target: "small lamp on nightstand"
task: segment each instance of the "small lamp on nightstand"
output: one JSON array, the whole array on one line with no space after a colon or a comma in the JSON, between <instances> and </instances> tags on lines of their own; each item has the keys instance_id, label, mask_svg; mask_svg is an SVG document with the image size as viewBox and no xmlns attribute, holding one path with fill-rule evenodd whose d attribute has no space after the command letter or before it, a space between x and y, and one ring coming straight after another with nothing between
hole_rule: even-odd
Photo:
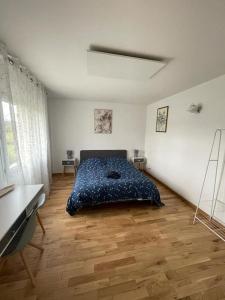
<instances>
[{"instance_id":1,"label":"small lamp on nightstand","mask_svg":"<svg viewBox=\"0 0 225 300\"><path fill-rule=\"evenodd\" d=\"M139 151L138 149L134 149L134 157L138 157Z\"/></svg>"},{"instance_id":2,"label":"small lamp on nightstand","mask_svg":"<svg viewBox=\"0 0 225 300\"><path fill-rule=\"evenodd\" d=\"M72 150L68 150L66 151L67 157L67 159L70 160L74 159L74 151Z\"/></svg>"}]
</instances>

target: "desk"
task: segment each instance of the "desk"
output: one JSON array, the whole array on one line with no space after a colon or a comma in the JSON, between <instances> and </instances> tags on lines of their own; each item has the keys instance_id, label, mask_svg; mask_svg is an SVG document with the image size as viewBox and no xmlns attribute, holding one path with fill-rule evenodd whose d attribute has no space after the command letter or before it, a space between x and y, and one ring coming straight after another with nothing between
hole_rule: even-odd
<instances>
[{"instance_id":1,"label":"desk","mask_svg":"<svg viewBox=\"0 0 225 300\"><path fill-rule=\"evenodd\" d=\"M4 252L5 250L13 239L13 238L26 219L30 214L37 203L40 195L43 191L43 187L42 183L37 185L21 185L15 186L15 189L7 194L0 198L0 257Z\"/></svg>"}]
</instances>

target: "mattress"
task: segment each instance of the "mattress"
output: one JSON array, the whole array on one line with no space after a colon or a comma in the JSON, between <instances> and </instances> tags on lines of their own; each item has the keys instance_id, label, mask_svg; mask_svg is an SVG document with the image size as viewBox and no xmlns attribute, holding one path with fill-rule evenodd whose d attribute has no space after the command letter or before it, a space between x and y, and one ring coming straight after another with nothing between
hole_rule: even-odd
<instances>
[{"instance_id":1,"label":"mattress","mask_svg":"<svg viewBox=\"0 0 225 300\"><path fill-rule=\"evenodd\" d=\"M76 181L74 185L73 190L68 200L66 210L70 215L74 215L81 208L94 206L107 203L136 200L147 200L159 207L164 206L160 199L160 194L155 184L146 176L125 159L113 157L111 158L92 158L84 160L80 165L78 169ZM107 174L112 171L117 171L120 175L119 179L108 178Z\"/></svg>"}]
</instances>

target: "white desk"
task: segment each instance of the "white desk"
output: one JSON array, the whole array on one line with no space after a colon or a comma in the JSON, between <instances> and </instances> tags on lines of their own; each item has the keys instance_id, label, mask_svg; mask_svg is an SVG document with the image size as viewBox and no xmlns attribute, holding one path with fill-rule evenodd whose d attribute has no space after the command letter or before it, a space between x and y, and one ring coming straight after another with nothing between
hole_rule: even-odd
<instances>
[{"instance_id":1,"label":"white desk","mask_svg":"<svg viewBox=\"0 0 225 300\"><path fill-rule=\"evenodd\" d=\"M0 198L0 257L4 251L10 243L20 227L21 227L26 218L30 214L37 202L40 195L43 191L43 187L42 183L37 185L20 185L16 186L14 190Z\"/></svg>"}]
</instances>

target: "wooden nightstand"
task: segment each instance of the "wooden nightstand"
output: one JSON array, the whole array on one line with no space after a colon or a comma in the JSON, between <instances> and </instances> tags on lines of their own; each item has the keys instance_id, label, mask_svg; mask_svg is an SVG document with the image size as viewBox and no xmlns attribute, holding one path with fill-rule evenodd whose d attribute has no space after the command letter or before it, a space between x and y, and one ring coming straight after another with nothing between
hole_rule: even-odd
<instances>
[{"instance_id":1,"label":"wooden nightstand","mask_svg":"<svg viewBox=\"0 0 225 300\"><path fill-rule=\"evenodd\" d=\"M66 160L62 160L63 171L63 175L65 175L66 171L66 168L70 168L70 170L72 166L74 170L74 176L76 176L78 165L78 161L77 159L73 159L69 160L70 159L64 159Z\"/></svg>"},{"instance_id":2,"label":"wooden nightstand","mask_svg":"<svg viewBox=\"0 0 225 300\"><path fill-rule=\"evenodd\" d=\"M146 161L145 157L132 157L131 160L133 164L136 168L140 170L144 170L145 168Z\"/></svg>"}]
</instances>

